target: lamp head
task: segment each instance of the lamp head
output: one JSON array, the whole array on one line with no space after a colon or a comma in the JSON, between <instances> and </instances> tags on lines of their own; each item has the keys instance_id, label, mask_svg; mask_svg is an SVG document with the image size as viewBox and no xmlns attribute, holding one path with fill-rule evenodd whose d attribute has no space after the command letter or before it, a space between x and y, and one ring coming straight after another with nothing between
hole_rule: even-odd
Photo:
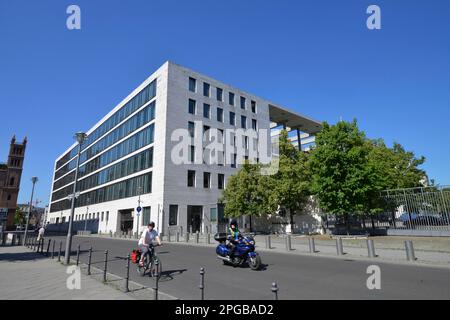
<instances>
[{"instance_id":1,"label":"lamp head","mask_svg":"<svg viewBox=\"0 0 450 320\"><path fill-rule=\"evenodd\" d=\"M85 140L87 136L87 134L83 132L78 132L75 134L75 138L79 144L82 144Z\"/></svg>"}]
</instances>

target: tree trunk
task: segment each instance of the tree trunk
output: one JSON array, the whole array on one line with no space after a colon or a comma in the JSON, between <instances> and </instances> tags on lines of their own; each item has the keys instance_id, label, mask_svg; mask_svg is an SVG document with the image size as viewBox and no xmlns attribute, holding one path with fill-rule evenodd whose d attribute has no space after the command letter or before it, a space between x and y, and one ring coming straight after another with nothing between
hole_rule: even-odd
<instances>
[{"instance_id":1,"label":"tree trunk","mask_svg":"<svg viewBox=\"0 0 450 320\"><path fill-rule=\"evenodd\" d=\"M294 231L294 223L293 214L293 210L291 209L289 209L290 213L289 211L290 215L290 220L291 232L293 235Z\"/></svg>"}]
</instances>

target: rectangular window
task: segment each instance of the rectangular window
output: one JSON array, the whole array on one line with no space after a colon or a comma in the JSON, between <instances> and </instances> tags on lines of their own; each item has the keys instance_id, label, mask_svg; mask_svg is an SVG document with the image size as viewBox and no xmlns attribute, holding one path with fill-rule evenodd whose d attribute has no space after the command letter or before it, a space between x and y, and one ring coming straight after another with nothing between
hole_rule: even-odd
<instances>
[{"instance_id":1,"label":"rectangular window","mask_svg":"<svg viewBox=\"0 0 450 320\"><path fill-rule=\"evenodd\" d=\"M252 99L251 104L251 110L254 114L255 113L257 112L256 101L253 101Z\"/></svg>"},{"instance_id":2,"label":"rectangular window","mask_svg":"<svg viewBox=\"0 0 450 320\"><path fill-rule=\"evenodd\" d=\"M204 105L203 103L203 115L204 117L209 119L210 117L210 105L205 103Z\"/></svg>"},{"instance_id":3,"label":"rectangular window","mask_svg":"<svg viewBox=\"0 0 450 320\"><path fill-rule=\"evenodd\" d=\"M246 116L241 116L241 128L246 129L247 127L247 120Z\"/></svg>"},{"instance_id":4,"label":"rectangular window","mask_svg":"<svg viewBox=\"0 0 450 320\"><path fill-rule=\"evenodd\" d=\"M256 119L252 119L252 128L253 130L257 130L257 120Z\"/></svg>"},{"instance_id":5,"label":"rectangular window","mask_svg":"<svg viewBox=\"0 0 450 320\"><path fill-rule=\"evenodd\" d=\"M192 99L189 99L188 111L190 114L194 114L195 116L196 110L196 101Z\"/></svg>"},{"instance_id":6,"label":"rectangular window","mask_svg":"<svg viewBox=\"0 0 450 320\"><path fill-rule=\"evenodd\" d=\"M189 80L189 91L194 92L196 92L196 79L190 77Z\"/></svg>"},{"instance_id":7,"label":"rectangular window","mask_svg":"<svg viewBox=\"0 0 450 320\"><path fill-rule=\"evenodd\" d=\"M151 215L151 207L149 206L147 207L143 207L142 214L142 226L147 226L151 220L150 221Z\"/></svg>"},{"instance_id":8,"label":"rectangular window","mask_svg":"<svg viewBox=\"0 0 450 320\"><path fill-rule=\"evenodd\" d=\"M210 97L210 84L209 84L205 82L203 84L203 95L206 97Z\"/></svg>"},{"instance_id":9,"label":"rectangular window","mask_svg":"<svg viewBox=\"0 0 450 320\"><path fill-rule=\"evenodd\" d=\"M241 96L240 99L240 105L241 109L244 109L245 111L246 107L246 98Z\"/></svg>"},{"instance_id":10,"label":"rectangular window","mask_svg":"<svg viewBox=\"0 0 450 320\"><path fill-rule=\"evenodd\" d=\"M210 208L210 221L212 222L216 222L217 220L217 208Z\"/></svg>"},{"instance_id":11,"label":"rectangular window","mask_svg":"<svg viewBox=\"0 0 450 320\"><path fill-rule=\"evenodd\" d=\"M188 123L188 130L190 137L194 137L195 129L195 123L190 121Z\"/></svg>"},{"instance_id":12,"label":"rectangular window","mask_svg":"<svg viewBox=\"0 0 450 320\"><path fill-rule=\"evenodd\" d=\"M110 221L109 220L109 211L107 211L106 214L106 222Z\"/></svg>"},{"instance_id":13,"label":"rectangular window","mask_svg":"<svg viewBox=\"0 0 450 320\"><path fill-rule=\"evenodd\" d=\"M172 226L177 225L178 213L178 205L169 205L169 225Z\"/></svg>"},{"instance_id":14,"label":"rectangular window","mask_svg":"<svg viewBox=\"0 0 450 320\"><path fill-rule=\"evenodd\" d=\"M224 174L218 174L218 189L224 189L225 182L225 178Z\"/></svg>"},{"instance_id":15,"label":"rectangular window","mask_svg":"<svg viewBox=\"0 0 450 320\"><path fill-rule=\"evenodd\" d=\"M222 122L223 122L223 109L221 108L217 108L217 121Z\"/></svg>"},{"instance_id":16,"label":"rectangular window","mask_svg":"<svg viewBox=\"0 0 450 320\"><path fill-rule=\"evenodd\" d=\"M101 220L103 223L104 219L104 212L102 212L101 215Z\"/></svg>"},{"instance_id":17,"label":"rectangular window","mask_svg":"<svg viewBox=\"0 0 450 320\"><path fill-rule=\"evenodd\" d=\"M235 97L234 93L230 92L229 93L229 104L233 106L235 105Z\"/></svg>"},{"instance_id":18,"label":"rectangular window","mask_svg":"<svg viewBox=\"0 0 450 320\"><path fill-rule=\"evenodd\" d=\"M195 146L190 146L189 151L189 161L193 164L195 161Z\"/></svg>"},{"instance_id":19,"label":"rectangular window","mask_svg":"<svg viewBox=\"0 0 450 320\"><path fill-rule=\"evenodd\" d=\"M230 125L233 125L233 127L236 123L236 119L235 114L234 112L230 112L229 115L229 121Z\"/></svg>"},{"instance_id":20,"label":"rectangular window","mask_svg":"<svg viewBox=\"0 0 450 320\"><path fill-rule=\"evenodd\" d=\"M204 125L203 128L203 138L207 141L211 140L210 139L211 132L210 130L210 126Z\"/></svg>"},{"instance_id":21,"label":"rectangular window","mask_svg":"<svg viewBox=\"0 0 450 320\"><path fill-rule=\"evenodd\" d=\"M237 156L236 154L233 154L232 159L231 167L234 168L236 168Z\"/></svg>"},{"instance_id":22,"label":"rectangular window","mask_svg":"<svg viewBox=\"0 0 450 320\"><path fill-rule=\"evenodd\" d=\"M187 186L190 187L195 187L195 171L193 170L188 170L187 177Z\"/></svg>"},{"instance_id":23,"label":"rectangular window","mask_svg":"<svg viewBox=\"0 0 450 320\"><path fill-rule=\"evenodd\" d=\"M219 101L223 101L223 89L219 88L217 88L216 95L217 100Z\"/></svg>"},{"instance_id":24,"label":"rectangular window","mask_svg":"<svg viewBox=\"0 0 450 320\"><path fill-rule=\"evenodd\" d=\"M211 174L208 172L204 172L203 177L203 187L206 188L210 188L210 180Z\"/></svg>"}]
</instances>

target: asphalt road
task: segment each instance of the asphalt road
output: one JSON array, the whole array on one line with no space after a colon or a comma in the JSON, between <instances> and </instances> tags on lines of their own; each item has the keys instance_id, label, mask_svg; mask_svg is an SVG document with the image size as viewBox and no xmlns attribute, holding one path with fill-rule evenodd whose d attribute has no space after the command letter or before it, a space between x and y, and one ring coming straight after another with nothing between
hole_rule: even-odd
<instances>
[{"instance_id":1,"label":"asphalt road","mask_svg":"<svg viewBox=\"0 0 450 320\"><path fill-rule=\"evenodd\" d=\"M235 268L225 265L217 259L213 248L209 247L182 245L169 243L155 249L163 264L163 273L159 285L159 290L181 299L199 299L200 266L206 269L205 282L205 299L253 299L257 300L272 299L271 284L275 281L279 285L279 299L450 299L450 269L400 265L373 262L357 261L339 259L264 252L260 254L264 265L262 270L254 271L249 268ZM109 250L108 272L124 277L126 270L124 257L137 247L137 242L112 239L73 237L73 251L80 243L82 252L79 259L83 262L87 262L88 256L87 250L91 245L94 251L92 261L94 267L103 268L104 250ZM381 290L368 290L366 283L368 276L367 267L372 264L379 266L381 271ZM151 277L141 277L137 274L136 267L132 264L130 279L147 286L154 285Z\"/></svg>"}]
</instances>

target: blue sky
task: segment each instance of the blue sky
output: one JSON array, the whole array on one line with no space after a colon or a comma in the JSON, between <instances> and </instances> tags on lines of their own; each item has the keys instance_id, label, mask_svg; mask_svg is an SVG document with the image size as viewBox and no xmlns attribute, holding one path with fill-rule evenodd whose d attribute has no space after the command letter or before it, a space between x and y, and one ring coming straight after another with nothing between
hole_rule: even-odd
<instances>
[{"instance_id":1,"label":"blue sky","mask_svg":"<svg viewBox=\"0 0 450 320\"><path fill-rule=\"evenodd\" d=\"M400 0L392 1L364 0L326 1L204 0L81 1L45 0L38 1L0 0L0 102L3 124L0 128L0 161L5 161L10 139L14 133L20 140L26 135L29 139L19 201L29 201L32 175L40 177L36 192L43 205L48 203L54 161L72 142L73 132L88 129L109 111L166 60L171 60L317 119L335 123L341 117L345 120L357 118L361 129L371 138L383 138L390 146L394 140L427 159L424 168L437 183L450 184L448 165L450 157L450 1ZM382 30L371 31L366 28L366 8L371 4L380 5L382 17ZM66 9L72 3L81 7L82 30L69 31L66 27Z\"/></svg>"}]
</instances>

